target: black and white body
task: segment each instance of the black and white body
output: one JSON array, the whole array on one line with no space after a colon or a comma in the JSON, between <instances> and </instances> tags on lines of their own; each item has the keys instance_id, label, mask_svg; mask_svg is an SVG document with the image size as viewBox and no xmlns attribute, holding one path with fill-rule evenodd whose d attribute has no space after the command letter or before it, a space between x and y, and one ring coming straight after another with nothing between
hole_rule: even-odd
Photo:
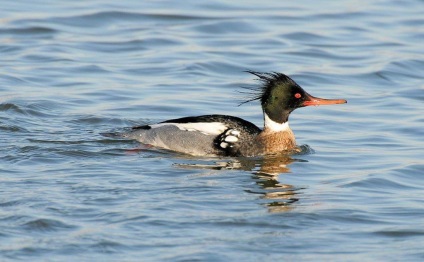
<instances>
[{"instance_id":1,"label":"black and white body","mask_svg":"<svg viewBox=\"0 0 424 262\"><path fill-rule=\"evenodd\" d=\"M263 83L254 98L248 101L260 100L264 115L264 126L263 130L252 123L237 117L224 115L207 115L192 117L187 117L169 120L155 124L133 127L131 131L112 135L123 138L136 140L143 144L196 156L252 156L272 154L296 148L295 137L288 124L288 116L294 109L305 106L346 103L346 100L337 99L331 100L313 97L307 93L288 76L278 73L265 73L249 72L259 77Z\"/></svg>"},{"instance_id":2,"label":"black and white body","mask_svg":"<svg viewBox=\"0 0 424 262\"><path fill-rule=\"evenodd\" d=\"M160 148L184 153L197 156L216 156L239 155L238 151L243 144L253 140L262 130L253 124L240 118L222 115L204 115L204 116L180 118L162 122L157 124L133 127L131 132L119 134L124 138L133 139L145 144Z\"/></svg>"}]
</instances>

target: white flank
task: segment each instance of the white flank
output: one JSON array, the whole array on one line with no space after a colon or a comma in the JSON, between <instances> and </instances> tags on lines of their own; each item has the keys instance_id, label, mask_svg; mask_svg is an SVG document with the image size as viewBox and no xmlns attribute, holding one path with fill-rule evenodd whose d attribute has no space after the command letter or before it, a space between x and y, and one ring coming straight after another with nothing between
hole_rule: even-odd
<instances>
[{"instance_id":1,"label":"white flank","mask_svg":"<svg viewBox=\"0 0 424 262\"><path fill-rule=\"evenodd\" d=\"M200 123L163 123L151 125L149 125L153 128L157 128L162 126L171 125L178 127L180 130L191 131L197 131L203 133L207 135L218 135L224 132L227 128L223 123L217 122L206 122Z\"/></svg>"},{"instance_id":2,"label":"white flank","mask_svg":"<svg viewBox=\"0 0 424 262\"><path fill-rule=\"evenodd\" d=\"M288 122L289 121L280 124L270 119L266 113L264 113L264 125L265 129L267 129L273 132L278 132L290 130L290 128Z\"/></svg>"}]
</instances>

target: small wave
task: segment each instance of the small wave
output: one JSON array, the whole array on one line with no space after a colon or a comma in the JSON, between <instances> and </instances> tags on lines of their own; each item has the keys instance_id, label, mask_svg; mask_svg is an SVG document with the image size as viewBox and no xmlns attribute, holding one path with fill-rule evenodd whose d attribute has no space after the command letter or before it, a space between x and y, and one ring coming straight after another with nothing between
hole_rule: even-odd
<instances>
[{"instance_id":1,"label":"small wave","mask_svg":"<svg viewBox=\"0 0 424 262\"><path fill-rule=\"evenodd\" d=\"M23 28L12 28L0 29L0 35L3 34L11 34L16 35L16 34L28 36L28 35L39 34L52 34L57 32L57 30L51 28L45 27L27 27Z\"/></svg>"},{"instance_id":2,"label":"small wave","mask_svg":"<svg viewBox=\"0 0 424 262\"><path fill-rule=\"evenodd\" d=\"M206 19L215 19L212 17L208 17L191 15L179 14L144 13L129 12L119 11L104 11L93 13L80 15L64 17L55 17L47 19L55 23L76 26L87 27L96 27L108 24L117 20L122 21L140 21L157 22L182 21L186 21Z\"/></svg>"},{"instance_id":3,"label":"small wave","mask_svg":"<svg viewBox=\"0 0 424 262\"><path fill-rule=\"evenodd\" d=\"M0 202L0 207L4 208L5 207L15 207L17 206L25 203L24 201L16 200L11 200L13 201Z\"/></svg>"},{"instance_id":4,"label":"small wave","mask_svg":"<svg viewBox=\"0 0 424 262\"><path fill-rule=\"evenodd\" d=\"M305 155L314 154L315 152L315 150L308 145L306 144L304 145L302 145L298 147L301 150L299 151L294 153L293 155Z\"/></svg>"},{"instance_id":5,"label":"small wave","mask_svg":"<svg viewBox=\"0 0 424 262\"><path fill-rule=\"evenodd\" d=\"M36 219L31 221L27 222L22 225L27 231L57 231L65 229L72 229L77 227L73 225L69 225L57 220L49 219Z\"/></svg>"},{"instance_id":6,"label":"small wave","mask_svg":"<svg viewBox=\"0 0 424 262\"><path fill-rule=\"evenodd\" d=\"M10 111L15 112L19 114L25 114L25 110L24 110L19 106L15 104L11 103L2 103L4 104L0 104L0 111Z\"/></svg>"},{"instance_id":7,"label":"small wave","mask_svg":"<svg viewBox=\"0 0 424 262\"><path fill-rule=\"evenodd\" d=\"M391 238L404 238L418 236L424 236L424 231L422 230L416 230L404 229L400 229L398 230L383 230L374 232L374 234L380 235Z\"/></svg>"}]
</instances>

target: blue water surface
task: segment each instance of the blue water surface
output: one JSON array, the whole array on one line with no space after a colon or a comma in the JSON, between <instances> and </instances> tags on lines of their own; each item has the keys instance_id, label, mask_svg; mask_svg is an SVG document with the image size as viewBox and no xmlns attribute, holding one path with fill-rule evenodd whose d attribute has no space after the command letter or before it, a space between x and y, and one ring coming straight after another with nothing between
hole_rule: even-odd
<instances>
[{"instance_id":1,"label":"blue water surface","mask_svg":"<svg viewBox=\"0 0 424 262\"><path fill-rule=\"evenodd\" d=\"M0 261L401 261L422 261L424 257L424 81L424 3L418 0L404 1L385 0L357 1L219 1L137 1L27 1L8 1L0 10L0 241ZM262 126L262 112L257 102L237 106L245 97L237 91L244 86L259 85L245 70L282 72L289 75L314 96L347 99L349 104L335 106L302 108L292 113L290 123L303 152L289 156L246 158L200 158L157 150L140 150L137 142L101 137L101 133L183 116L207 114L232 114Z\"/></svg>"}]
</instances>

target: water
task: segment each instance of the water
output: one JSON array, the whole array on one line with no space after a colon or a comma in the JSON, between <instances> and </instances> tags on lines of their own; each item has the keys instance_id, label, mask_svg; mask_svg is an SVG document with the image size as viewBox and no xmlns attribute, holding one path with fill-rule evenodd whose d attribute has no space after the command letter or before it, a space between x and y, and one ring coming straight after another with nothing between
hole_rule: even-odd
<instances>
[{"instance_id":1,"label":"water","mask_svg":"<svg viewBox=\"0 0 424 262\"><path fill-rule=\"evenodd\" d=\"M0 148L0 260L65 261L250 261L266 260L422 261L424 257L424 179L423 141L424 57L422 40L424 36L423 1L376 0L372 1L227 1L123 1L10 1L0 9ZM229 159L197 158L157 150L137 151L137 142L115 140L103 137L99 133L177 117L215 113L236 115L262 126L261 110L257 102L236 107L243 98L234 90L258 84L243 70L283 72L291 76L311 94L322 97L347 99L349 104L325 107L301 108L291 115L290 123L304 152L290 157Z\"/></svg>"}]
</instances>

